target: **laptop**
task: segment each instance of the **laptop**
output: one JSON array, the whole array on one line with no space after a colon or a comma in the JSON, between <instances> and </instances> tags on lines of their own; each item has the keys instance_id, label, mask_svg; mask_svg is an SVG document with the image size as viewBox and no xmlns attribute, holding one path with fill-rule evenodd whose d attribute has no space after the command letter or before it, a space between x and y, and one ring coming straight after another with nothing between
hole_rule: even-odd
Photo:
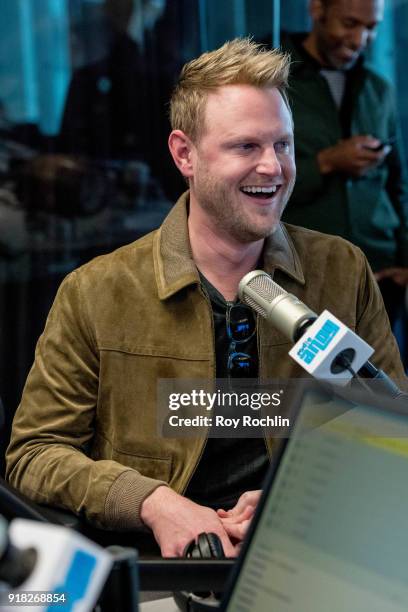
<instances>
[{"instance_id":1,"label":"laptop","mask_svg":"<svg viewBox=\"0 0 408 612\"><path fill-rule=\"evenodd\" d=\"M367 394L362 399L333 397L322 390L311 389L301 392L295 404L295 423L290 439L283 440L267 478L263 493L242 550L221 603L223 612L406 612L408 608L408 408L406 402L386 401Z\"/></svg>"}]
</instances>

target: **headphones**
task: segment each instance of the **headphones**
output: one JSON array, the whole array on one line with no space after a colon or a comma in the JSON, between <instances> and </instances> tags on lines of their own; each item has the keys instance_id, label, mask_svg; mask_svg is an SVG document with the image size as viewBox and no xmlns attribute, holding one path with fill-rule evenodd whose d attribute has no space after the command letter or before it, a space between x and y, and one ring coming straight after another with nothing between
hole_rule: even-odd
<instances>
[{"instance_id":1,"label":"headphones","mask_svg":"<svg viewBox=\"0 0 408 612\"><path fill-rule=\"evenodd\" d=\"M225 555L221 541L217 535L213 533L201 533L197 538L197 543L194 539L185 547L183 555L187 558L194 559L224 559ZM179 609L185 612L196 612L207 611L212 608L218 608L220 594L209 592L202 592L192 593L183 591L173 593L174 599Z\"/></svg>"},{"instance_id":2,"label":"headphones","mask_svg":"<svg viewBox=\"0 0 408 612\"><path fill-rule=\"evenodd\" d=\"M221 559L225 558L223 547L219 537L214 533L200 533L197 539L197 543L193 540L185 547L183 556L187 558L198 559Z\"/></svg>"}]
</instances>

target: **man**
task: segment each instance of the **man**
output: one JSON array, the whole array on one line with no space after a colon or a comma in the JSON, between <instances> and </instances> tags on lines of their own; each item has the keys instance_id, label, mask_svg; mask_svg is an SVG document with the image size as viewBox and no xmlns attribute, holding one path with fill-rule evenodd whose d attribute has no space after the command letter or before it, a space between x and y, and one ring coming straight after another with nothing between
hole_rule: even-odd
<instances>
[{"instance_id":1,"label":"man","mask_svg":"<svg viewBox=\"0 0 408 612\"><path fill-rule=\"evenodd\" d=\"M174 160L189 186L159 230L107 256L100 257L69 275L62 285L50 313L16 417L8 457L8 477L12 483L34 499L67 507L106 528L136 529L144 524L152 530L164 556L182 555L186 544L201 532L218 533L227 555L233 555L250 519L274 446L274 439L245 440L167 439L156 434L156 385L159 378L211 379L215 376L230 376L235 366L233 344L226 332L240 279L251 270L262 265L286 289L294 293L317 312L327 307L376 348L376 363L397 379L404 374L376 285L362 252L343 240L279 223L295 181L293 125L285 93L289 59L278 52L265 52L249 40L235 40L185 65L172 98L169 146ZM257 331L246 338L245 348L254 376L290 378L303 373L287 354L291 344L264 320L258 320Z\"/></svg>"},{"instance_id":2,"label":"man","mask_svg":"<svg viewBox=\"0 0 408 612\"><path fill-rule=\"evenodd\" d=\"M375 36L377 26L383 18L384 0L311 0L312 29L310 33L283 38L283 48L291 54L293 65L290 83L290 98L296 131L297 184L283 220L347 238L363 250L375 272L381 288L388 313L392 323L401 305L404 289L408 284L408 188L394 103L389 85L365 65L363 53Z\"/></svg>"}]
</instances>

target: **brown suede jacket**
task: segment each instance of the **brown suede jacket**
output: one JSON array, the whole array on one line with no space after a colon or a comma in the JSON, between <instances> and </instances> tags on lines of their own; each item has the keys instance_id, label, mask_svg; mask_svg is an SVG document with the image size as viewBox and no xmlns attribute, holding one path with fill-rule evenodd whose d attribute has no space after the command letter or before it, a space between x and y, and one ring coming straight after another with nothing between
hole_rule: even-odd
<instances>
[{"instance_id":1,"label":"brown suede jacket","mask_svg":"<svg viewBox=\"0 0 408 612\"><path fill-rule=\"evenodd\" d=\"M159 229L129 245L94 260L70 274L61 285L36 350L35 363L28 377L21 404L15 416L11 443L7 455L8 465L7 474L11 483L33 499L83 513L96 524L110 528L133 529L140 526L140 508L144 498L164 481L180 494L185 491L204 448L205 438L173 439L160 437L156 430L156 386L159 378L212 379L216 370L211 306L200 287L199 275L191 254L187 226L187 194L183 194ZM375 348L374 362L395 379L404 379L402 366L375 281L362 252L342 239L283 223L264 246L264 267L280 285L297 296L316 312L328 309ZM287 355L291 343L264 320L259 320L258 333L260 372L261 378L288 378L302 376L302 371ZM268 449L272 453L273 440L268 440Z\"/></svg>"}]
</instances>

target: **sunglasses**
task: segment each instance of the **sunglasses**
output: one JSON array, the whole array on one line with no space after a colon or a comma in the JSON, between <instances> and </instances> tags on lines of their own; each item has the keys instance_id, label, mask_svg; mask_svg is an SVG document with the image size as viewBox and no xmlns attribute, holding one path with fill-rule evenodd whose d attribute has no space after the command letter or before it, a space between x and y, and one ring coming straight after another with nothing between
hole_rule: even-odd
<instances>
[{"instance_id":1,"label":"sunglasses","mask_svg":"<svg viewBox=\"0 0 408 612\"><path fill-rule=\"evenodd\" d=\"M227 333L230 343L228 351L228 359L227 364L228 372L228 376L234 378L245 377L257 377L255 359L247 353L237 350L242 345L249 341L256 333L256 319L251 309L245 305L239 304L234 304L227 307L226 316L226 325Z\"/></svg>"}]
</instances>

